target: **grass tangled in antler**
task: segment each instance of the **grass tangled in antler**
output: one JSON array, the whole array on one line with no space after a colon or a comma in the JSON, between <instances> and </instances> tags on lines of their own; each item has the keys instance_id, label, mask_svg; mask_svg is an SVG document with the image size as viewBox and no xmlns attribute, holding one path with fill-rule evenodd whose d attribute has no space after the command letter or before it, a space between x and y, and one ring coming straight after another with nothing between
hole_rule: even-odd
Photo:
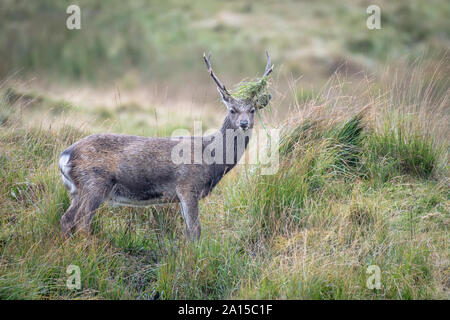
<instances>
[{"instance_id":1,"label":"grass tangled in antler","mask_svg":"<svg viewBox=\"0 0 450 320\"><path fill-rule=\"evenodd\" d=\"M238 99L256 99L257 103L261 105L267 105L270 99L270 96L268 90L268 77L264 76L255 80L244 80L239 83L232 92L232 96Z\"/></svg>"}]
</instances>

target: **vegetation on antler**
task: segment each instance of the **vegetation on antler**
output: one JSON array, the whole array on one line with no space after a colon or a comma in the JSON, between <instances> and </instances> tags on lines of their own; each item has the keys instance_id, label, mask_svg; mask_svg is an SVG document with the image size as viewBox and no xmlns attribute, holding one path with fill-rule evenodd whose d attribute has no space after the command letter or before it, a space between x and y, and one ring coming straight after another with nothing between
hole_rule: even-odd
<instances>
[{"instance_id":1,"label":"vegetation on antler","mask_svg":"<svg viewBox=\"0 0 450 320\"><path fill-rule=\"evenodd\" d=\"M269 81L268 76L264 76L258 79L250 80L243 80L235 87L231 93L233 97L240 99L255 99L258 105L267 105L270 101L270 95L268 89Z\"/></svg>"}]
</instances>

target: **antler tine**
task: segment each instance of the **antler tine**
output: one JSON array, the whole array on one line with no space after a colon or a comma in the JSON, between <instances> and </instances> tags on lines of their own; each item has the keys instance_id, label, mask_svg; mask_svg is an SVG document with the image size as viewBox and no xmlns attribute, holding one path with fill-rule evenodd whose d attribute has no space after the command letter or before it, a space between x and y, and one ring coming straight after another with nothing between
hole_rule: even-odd
<instances>
[{"instance_id":1,"label":"antler tine","mask_svg":"<svg viewBox=\"0 0 450 320\"><path fill-rule=\"evenodd\" d=\"M209 53L207 58L205 53L204 52L203 56L205 63L207 67L208 71L213 79L216 83L219 88L220 89L225 93L229 95L230 94L226 88L220 81L214 73L211 67L210 60L210 58L211 54Z\"/></svg>"},{"instance_id":2,"label":"antler tine","mask_svg":"<svg viewBox=\"0 0 450 320\"><path fill-rule=\"evenodd\" d=\"M267 76L273 71L274 65L271 65L271 59L269 54L267 50L266 52L267 60L267 62L265 70L263 77L266 76Z\"/></svg>"}]
</instances>

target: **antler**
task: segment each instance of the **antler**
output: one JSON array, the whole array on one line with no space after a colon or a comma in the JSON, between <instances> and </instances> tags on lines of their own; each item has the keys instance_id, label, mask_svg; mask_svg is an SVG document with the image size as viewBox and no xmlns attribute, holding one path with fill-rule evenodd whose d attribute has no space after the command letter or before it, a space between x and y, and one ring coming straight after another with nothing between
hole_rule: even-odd
<instances>
[{"instance_id":1,"label":"antler","mask_svg":"<svg viewBox=\"0 0 450 320\"><path fill-rule=\"evenodd\" d=\"M263 77L267 76L273 71L274 65L271 65L271 59L269 54L267 50L266 52L267 60L267 62L265 70Z\"/></svg>"},{"instance_id":2,"label":"antler","mask_svg":"<svg viewBox=\"0 0 450 320\"><path fill-rule=\"evenodd\" d=\"M210 53L207 58L205 53L204 52L203 57L205 62L208 69L208 71L213 79L216 83L219 89L228 95L230 95L230 94L226 88L220 81L214 73L211 67L210 60L210 59L211 54Z\"/></svg>"}]
</instances>

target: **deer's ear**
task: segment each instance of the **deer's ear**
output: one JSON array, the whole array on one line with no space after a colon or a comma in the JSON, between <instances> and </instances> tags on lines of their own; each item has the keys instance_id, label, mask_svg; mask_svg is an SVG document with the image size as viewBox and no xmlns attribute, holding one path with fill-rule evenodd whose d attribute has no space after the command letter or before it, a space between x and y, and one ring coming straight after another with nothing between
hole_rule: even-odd
<instances>
[{"instance_id":1,"label":"deer's ear","mask_svg":"<svg viewBox=\"0 0 450 320\"><path fill-rule=\"evenodd\" d=\"M228 107L229 107L228 104L232 102L234 100L232 96L228 93L222 90L218 87L217 88L217 89L220 94L223 101L226 105Z\"/></svg>"}]
</instances>

